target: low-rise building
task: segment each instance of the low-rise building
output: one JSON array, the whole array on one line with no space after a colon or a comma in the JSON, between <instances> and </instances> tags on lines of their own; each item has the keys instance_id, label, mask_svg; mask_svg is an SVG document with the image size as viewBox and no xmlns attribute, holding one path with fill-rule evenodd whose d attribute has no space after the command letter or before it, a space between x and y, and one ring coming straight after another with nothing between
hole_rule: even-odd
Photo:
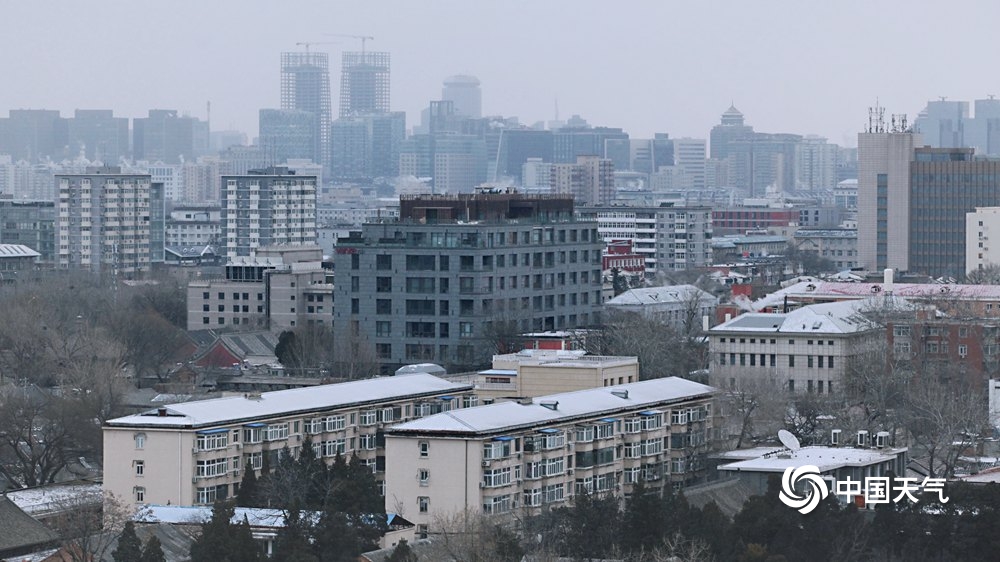
<instances>
[{"instance_id":1,"label":"low-rise building","mask_svg":"<svg viewBox=\"0 0 1000 562\"><path fill-rule=\"evenodd\" d=\"M667 286L631 289L606 302L605 307L609 310L639 314L647 318L654 319L675 329L686 331L702 326L702 318L709 317L714 323L715 311L719 299L711 294L692 285Z\"/></svg>"},{"instance_id":2,"label":"low-rise building","mask_svg":"<svg viewBox=\"0 0 1000 562\"><path fill-rule=\"evenodd\" d=\"M471 385L454 383L423 373L386 378L378 378L343 383L174 404L105 422L103 430L104 456L104 490L132 504L207 505L237 494L242 470L260 470L266 454L273 468L285 446L296 457L307 438L318 456L331 463L336 455L359 456L382 483L386 462L382 433L386 425L476 404Z\"/></svg>"},{"instance_id":3,"label":"low-rise building","mask_svg":"<svg viewBox=\"0 0 1000 562\"><path fill-rule=\"evenodd\" d=\"M675 377L630 383L452 411L392 427L386 431L386 506L405 506L407 519L418 525L418 535L427 532L439 518L466 510L488 514L505 514L516 510L526 515L539 514L544 508L567 504L577 493L604 492L625 496L641 481L647 488L679 489L704 478L704 463L713 429L712 401L716 391L711 387Z\"/></svg>"},{"instance_id":4,"label":"low-rise building","mask_svg":"<svg viewBox=\"0 0 1000 562\"><path fill-rule=\"evenodd\" d=\"M794 234L794 243L798 250L804 252L809 252L820 258L828 260L839 270L848 269L859 267L857 244L857 229L831 229L815 230L799 229Z\"/></svg>"}]
</instances>

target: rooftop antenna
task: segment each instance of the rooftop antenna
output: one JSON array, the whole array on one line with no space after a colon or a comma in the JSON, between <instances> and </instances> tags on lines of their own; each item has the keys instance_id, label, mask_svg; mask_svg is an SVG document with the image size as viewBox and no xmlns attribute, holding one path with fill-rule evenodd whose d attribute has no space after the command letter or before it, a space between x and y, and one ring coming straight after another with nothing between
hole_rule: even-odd
<instances>
[{"instance_id":1,"label":"rooftop antenna","mask_svg":"<svg viewBox=\"0 0 1000 562\"><path fill-rule=\"evenodd\" d=\"M557 96L554 100L554 110L555 112L554 121L558 123L559 121L559 111L558 104L558 100Z\"/></svg>"},{"instance_id":2,"label":"rooftop antenna","mask_svg":"<svg viewBox=\"0 0 1000 562\"><path fill-rule=\"evenodd\" d=\"M869 114L868 123L865 132L870 133L882 133L886 132L885 121L884 115L885 111L883 107L879 105L878 99L876 99L876 103L874 107L869 107Z\"/></svg>"}]
</instances>

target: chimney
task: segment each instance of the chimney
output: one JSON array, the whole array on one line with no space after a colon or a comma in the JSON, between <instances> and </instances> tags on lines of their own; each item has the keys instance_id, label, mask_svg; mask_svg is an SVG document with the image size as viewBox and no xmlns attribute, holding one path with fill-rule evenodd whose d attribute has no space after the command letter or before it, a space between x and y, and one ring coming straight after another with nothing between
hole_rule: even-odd
<instances>
[{"instance_id":1,"label":"chimney","mask_svg":"<svg viewBox=\"0 0 1000 562\"><path fill-rule=\"evenodd\" d=\"M886 295L890 295L893 293L894 275L894 271L890 268L886 268L884 271L884 275L883 288Z\"/></svg>"},{"instance_id":2,"label":"chimney","mask_svg":"<svg viewBox=\"0 0 1000 562\"><path fill-rule=\"evenodd\" d=\"M703 315L702 318L702 330L706 332L708 331L710 327L710 323L709 316L707 315Z\"/></svg>"},{"instance_id":3,"label":"chimney","mask_svg":"<svg viewBox=\"0 0 1000 562\"><path fill-rule=\"evenodd\" d=\"M167 415L167 409L164 407L159 407L157 410L157 416L160 417L166 417Z\"/></svg>"}]
</instances>

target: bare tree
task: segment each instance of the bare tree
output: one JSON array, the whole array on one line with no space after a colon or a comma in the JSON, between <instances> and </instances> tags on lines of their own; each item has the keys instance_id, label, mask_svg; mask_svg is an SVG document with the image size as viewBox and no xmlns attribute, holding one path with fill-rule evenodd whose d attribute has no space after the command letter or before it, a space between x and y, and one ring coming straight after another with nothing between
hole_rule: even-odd
<instances>
[{"instance_id":1,"label":"bare tree","mask_svg":"<svg viewBox=\"0 0 1000 562\"><path fill-rule=\"evenodd\" d=\"M726 389L720 397L720 403L722 410L720 418L733 447L737 449L747 445L753 445L773 439L782 427L784 413L787 409L787 395L784 389L761 377L737 379L734 385L722 384L722 381L714 381L717 387Z\"/></svg>"},{"instance_id":2,"label":"bare tree","mask_svg":"<svg viewBox=\"0 0 1000 562\"><path fill-rule=\"evenodd\" d=\"M453 560L467 562L519 562L524 555L524 551L516 534L506 526L514 519L492 518L470 509L436 517L432 525L434 536L432 550L428 555L429 560Z\"/></svg>"},{"instance_id":3,"label":"bare tree","mask_svg":"<svg viewBox=\"0 0 1000 562\"><path fill-rule=\"evenodd\" d=\"M708 357L707 344L700 336L689 336L670 326L656 320L628 312L609 312L599 335L587 335L587 352L605 355L636 356L639 360L641 380L671 376L688 377L692 372L706 369Z\"/></svg>"},{"instance_id":4,"label":"bare tree","mask_svg":"<svg viewBox=\"0 0 1000 562\"><path fill-rule=\"evenodd\" d=\"M349 330L334 334L333 345L333 356L331 373L333 376L352 380L376 377L380 372L380 368L377 355L373 344L366 338Z\"/></svg>"},{"instance_id":5,"label":"bare tree","mask_svg":"<svg viewBox=\"0 0 1000 562\"><path fill-rule=\"evenodd\" d=\"M106 492L103 497L103 505L93 505L85 498L65 499L58 508L59 514L52 519L51 525L60 537L63 551L71 562L92 562L105 559L121 534L126 522L133 519L135 513L127 504L112 494Z\"/></svg>"},{"instance_id":6,"label":"bare tree","mask_svg":"<svg viewBox=\"0 0 1000 562\"><path fill-rule=\"evenodd\" d=\"M990 285L1000 285L1000 265L990 265L980 269L974 270L966 275L965 282L969 284Z\"/></svg>"}]
</instances>

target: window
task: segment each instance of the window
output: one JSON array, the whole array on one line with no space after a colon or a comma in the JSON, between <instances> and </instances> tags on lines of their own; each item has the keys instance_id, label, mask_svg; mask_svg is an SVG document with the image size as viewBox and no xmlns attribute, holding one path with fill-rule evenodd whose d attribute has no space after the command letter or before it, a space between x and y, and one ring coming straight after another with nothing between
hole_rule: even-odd
<instances>
[{"instance_id":1,"label":"window","mask_svg":"<svg viewBox=\"0 0 1000 562\"><path fill-rule=\"evenodd\" d=\"M641 430L641 426L642 422L640 418L630 418L625 420L624 427L625 433L637 433Z\"/></svg>"},{"instance_id":2,"label":"window","mask_svg":"<svg viewBox=\"0 0 1000 562\"><path fill-rule=\"evenodd\" d=\"M429 486L429 469L418 469L418 479L420 486Z\"/></svg>"},{"instance_id":3,"label":"window","mask_svg":"<svg viewBox=\"0 0 1000 562\"><path fill-rule=\"evenodd\" d=\"M140 460L134 460L133 463L135 470L135 474L138 478L144 476L144 461Z\"/></svg>"},{"instance_id":4,"label":"window","mask_svg":"<svg viewBox=\"0 0 1000 562\"><path fill-rule=\"evenodd\" d=\"M419 458L429 458L429 442L425 441L419 441L418 444Z\"/></svg>"},{"instance_id":5,"label":"window","mask_svg":"<svg viewBox=\"0 0 1000 562\"><path fill-rule=\"evenodd\" d=\"M392 291L392 282L391 277L376 277L376 292L383 293L388 293Z\"/></svg>"},{"instance_id":6,"label":"window","mask_svg":"<svg viewBox=\"0 0 1000 562\"><path fill-rule=\"evenodd\" d=\"M133 488L134 498L136 502L145 502L145 491L146 493L145 487L140 487L138 486Z\"/></svg>"},{"instance_id":7,"label":"window","mask_svg":"<svg viewBox=\"0 0 1000 562\"><path fill-rule=\"evenodd\" d=\"M196 446L199 451L212 450L224 448L228 446L228 430L223 430L222 432L209 434L202 434L197 436L196 441Z\"/></svg>"},{"instance_id":8,"label":"window","mask_svg":"<svg viewBox=\"0 0 1000 562\"><path fill-rule=\"evenodd\" d=\"M377 436L374 434L369 434L360 436L359 441L359 448L362 450L372 450L376 449L377 445Z\"/></svg>"},{"instance_id":9,"label":"window","mask_svg":"<svg viewBox=\"0 0 1000 562\"><path fill-rule=\"evenodd\" d=\"M484 471L483 482L484 487L488 488L504 486L511 484L511 467L505 467L507 468L502 468ZM561 457L559 460L562 461Z\"/></svg>"},{"instance_id":10,"label":"window","mask_svg":"<svg viewBox=\"0 0 1000 562\"><path fill-rule=\"evenodd\" d=\"M146 438L146 433L138 433L134 435L135 447L137 449L143 449L145 444Z\"/></svg>"},{"instance_id":11,"label":"window","mask_svg":"<svg viewBox=\"0 0 1000 562\"><path fill-rule=\"evenodd\" d=\"M489 460L505 458L511 455L511 441L493 441L484 443L483 456L483 460Z\"/></svg>"},{"instance_id":12,"label":"window","mask_svg":"<svg viewBox=\"0 0 1000 562\"><path fill-rule=\"evenodd\" d=\"M377 415L375 410L367 410L361 412L360 417L360 425L365 426L370 426L375 424L377 419Z\"/></svg>"},{"instance_id":13,"label":"window","mask_svg":"<svg viewBox=\"0 0 1000 562\"><path fill-rule=\"evenodd\" d=\"M264 441L272 441L284 439L287 439L289 434L289 426L287 422L286 423L270 424L264 429Z\"/></svg>"},{"instance_id":14,"label":"window","mask_svg":"<svg viewBox=\"0 0 1000 562\"><path fill-rule=\"evenodd\" d=\"M424 496L420 496L418 499L418 509L420 513L427 513L429 506L429 497Z\"/></svg>"},{"instance_id":15,"label":"window","mask_svg":"<svg viewBox=\"0 0 1000 562\"><path fill-rule=\"evenodd\" d=\"M196 462L196 476L200 478L207 478L223 476L228 472L228 459L223 458L221 459L202 460Z\"/></svg>"},{"instance_id":16,"label":"window","mask_svg":"<svg viewBox=\"0 0 1000 562\"><path fill-rule=\"evenodd\" d=\"M391 334L391 321L376 321L376 337L389 337Z\"/></svg>"},{"instance_id":17,"label":"window","mask_svg":"<svg viewBox=\"0 0 1000 562\"><path fill-rule=\"evenodd\" d=\"M967 345L959 345L958 347L958 351L959 357L963 358L967 357L968 353Z\"/></svg>"},{"instance_id":18,"label":"window","mask_svg":"<svg viewBox=\"0 0 1000 562\"><path fill-rule=\"evenodd\" d=\"M392 256L385 254L381 254L376 256L376 270L392 270Z\"/></svg>"},{"instance_id":19,"label":"window","mask_svg":"<svg viewBox=\"0 0 1000 562\"><path fill-rule=\"evenodd\" d=\"M491 498L485 498L483 506L484 512L486 514L496 514L509 512L513 508L513 503L510 495L504 495Z\"/></svg>"},{"instance_id":20,"label":"window","mask_svg":"<svg viewBox=\"0 0 1000 562\"><path fill-rule=\"evenodd\" d=\"M323 442L323 451L322 453L324 457L332 457L338 454L343 455L346 451L346 442L344 438L332 440Z\"/></svg>"},{"instance_id":21,"label":"window","mask_svg":"<svg viewBox=\"0 0 1000 562\"><path fill-rule=\"evenodd\" d=\"M911 333L911 328L907 325L896 325L893 329L893 333L894 337L909 337Z\"/></svg>"},{"instance_id":22,"label":"window","mask_svg":"<svg viewBox=\"0 0 1000 562\"><path fill-rule=\"evenodd\" d=\"M391 299L376 299L376 313L381 315L386 314L391 314Z\"/></svg>"},{"instance_id":23,"label":"window","mask_svg":"<svg viewBox=\"0 0 1000 562\"><path fill-rule=\"evenodd\" d=\"M245 443L260 443L262 440L262 428L244 428L244 436L243 438Z\"/></svg>"}]
</instances>

